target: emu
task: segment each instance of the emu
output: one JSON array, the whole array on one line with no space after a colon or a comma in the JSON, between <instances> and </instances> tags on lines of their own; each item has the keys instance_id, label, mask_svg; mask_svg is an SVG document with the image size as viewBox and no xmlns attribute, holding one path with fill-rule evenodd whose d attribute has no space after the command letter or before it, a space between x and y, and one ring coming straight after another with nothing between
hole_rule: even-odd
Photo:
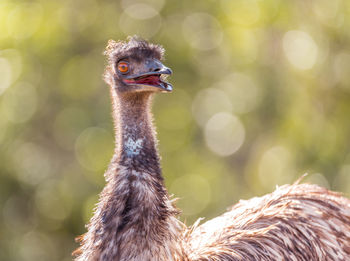
<instances>
[{"instance_id":1,"label":"emu","mask_svg":"<svg viewBox=\"0 0 350 261\"><path fill-rule=\"evenodd\" d=\"M124 41L109 41L105 53L109 59L105 72L105 81L109 84L113 109L116 147L115 153L105 174L106 185L101 194L93 216L87 227L88 231L79 238L81 245L74 253L77 261L163 261L167 260L182 261L295 260L350 260L350 200L337 193L315 185L297 183L280 187L270 194L257 198L241 201L232 207L228 212L201 225L197 221L193 226L188 228L177 219L179 212L174 205L164 186L157 148L156 132L153 126L150 108L153 94L161 92L170 93L173 87L165 78L173 72L161 62L165 50L159 46L134 37Z\"/></svg>"}]
</instances>

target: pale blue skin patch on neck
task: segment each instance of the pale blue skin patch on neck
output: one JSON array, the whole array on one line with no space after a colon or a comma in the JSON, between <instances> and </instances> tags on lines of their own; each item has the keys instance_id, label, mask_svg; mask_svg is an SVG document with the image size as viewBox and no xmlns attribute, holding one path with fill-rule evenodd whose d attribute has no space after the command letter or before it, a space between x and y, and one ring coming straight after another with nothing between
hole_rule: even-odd
<instances>
[{"instance_id":1,"label":"pale blue skin patch on neck","mask_svg":"<svg viewBox=\"0 0 350 261\"><path fill-rule=\"evenodd\" d=\"M127 156L131 157L139 154L142 148L143 139L137 139L136 141L130 137L129 136L124 145Z\"/></svg>"}]
</instances>

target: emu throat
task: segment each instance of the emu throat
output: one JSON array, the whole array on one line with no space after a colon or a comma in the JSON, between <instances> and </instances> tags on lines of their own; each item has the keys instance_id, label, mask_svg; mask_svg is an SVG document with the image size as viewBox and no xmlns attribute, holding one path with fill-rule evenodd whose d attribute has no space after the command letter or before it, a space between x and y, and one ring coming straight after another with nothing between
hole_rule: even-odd
<instances>
[{"instance_id":1,"label":"emu throat","mask_svg":"<svg viewBox=\"0 0 350 261\"><path fill-rule=\"evenodd\" d=\"M114 110L115 125L117 130L116 137L116 151L118 163L123 166L132 166L133 169L137 171L146 172L160 177L161 173L160 168L159 158L156 146L156 140L150 111L151 101L152 98L150 93L134 93L130 94L119 94L118 98L114 96L116 107Z\"/></svg>"}]
</instances>

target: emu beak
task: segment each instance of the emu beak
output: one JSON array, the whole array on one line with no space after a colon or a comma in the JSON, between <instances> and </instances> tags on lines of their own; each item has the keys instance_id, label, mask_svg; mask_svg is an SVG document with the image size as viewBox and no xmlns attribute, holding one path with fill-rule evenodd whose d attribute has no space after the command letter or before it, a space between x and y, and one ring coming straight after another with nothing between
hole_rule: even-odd
<instances>
[{"instance_id":1,"label":"emu beak","mask_svg":"<svg viewBox=\"0 0 350 261\"><path fill-rule=\"evenodd\" d=\"M144 72L143 72L125 77L124 83L136 85L145 90L155 91L156 90L166 92L170 92L174 89L171 84L165 81L166 77L172 74L172 70L164 65L158 60L155 59L151 59L147 61L146 60L145 65Z\"/></svg>"}]
</instances>

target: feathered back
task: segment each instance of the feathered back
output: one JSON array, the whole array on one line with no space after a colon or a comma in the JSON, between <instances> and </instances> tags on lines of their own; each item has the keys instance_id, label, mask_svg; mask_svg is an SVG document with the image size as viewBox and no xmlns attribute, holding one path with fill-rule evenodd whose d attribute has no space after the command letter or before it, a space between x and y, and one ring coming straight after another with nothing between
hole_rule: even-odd
<instances>
[{"instance_id":1,"label":"feathered back","mask_svg":"<svg viewBox=\"0 0 350 261\"><path fill-rule=\"evenodd\" d=\"M273 193L257 198L239 201L230 211L199 226L194 228L186 233L186 243L188 247L189 259L193 261L223 261L284 260L307 261L311 260L340 261L350 260L350 200L336 193L316 185L302 184L286 185L278 188Z\"/></svg>"}]
</instances>

